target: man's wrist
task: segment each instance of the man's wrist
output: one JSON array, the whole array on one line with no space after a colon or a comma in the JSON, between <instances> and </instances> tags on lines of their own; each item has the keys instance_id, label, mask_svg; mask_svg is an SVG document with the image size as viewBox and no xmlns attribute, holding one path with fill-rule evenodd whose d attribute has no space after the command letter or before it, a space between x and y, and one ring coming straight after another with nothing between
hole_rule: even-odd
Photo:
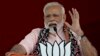
<instances>
[{"instance_id":1,"label":"man's wrist","mask_svg":"<svg viewBox=\"0 0 100 56\"><path fill-rule=\"evenodd\" d=\"M80 37L79 35L79 40L81 40L86 37L85 35L81 35Z\"/></svg>"}]
</instances>

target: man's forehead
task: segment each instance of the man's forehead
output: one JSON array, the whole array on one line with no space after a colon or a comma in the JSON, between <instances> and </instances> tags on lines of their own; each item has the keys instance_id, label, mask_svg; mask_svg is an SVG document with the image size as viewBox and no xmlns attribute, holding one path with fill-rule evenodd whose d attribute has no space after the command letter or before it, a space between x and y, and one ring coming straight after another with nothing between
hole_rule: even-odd
<instances>
[{"instance_id":1,"label":"man's forehead","mask_svg":"<svg viewBox=\"0 0 100 56\"><path fill-rule=\"evenodd\" d=\"M47 10L45 11L47 14L50 13L60 13L62 9L60 6L51 6L45 9Z\"/></svg>"},{"instance_id":2,"label":"man's forehead","mask_svg":"<svg viewBox=\"0 0 100 56\"><path fill-rule=\"evenodd\" d=\"M49 9L62 9L61 6L55 5L53 6L51 6L47 7L47 11Z\"/></svg>"}]
</instances>

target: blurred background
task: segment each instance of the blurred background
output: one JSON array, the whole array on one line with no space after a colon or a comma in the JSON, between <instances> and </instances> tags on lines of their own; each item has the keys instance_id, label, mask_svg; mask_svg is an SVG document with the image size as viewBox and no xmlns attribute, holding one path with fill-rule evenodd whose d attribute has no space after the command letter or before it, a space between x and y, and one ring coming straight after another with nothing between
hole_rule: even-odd
<instances>
[{"instance_id":1,"label":"blurred background","mask_svg":"<svg viewBox=\"0 0 100 56\"><path fill-rule=\"evenodd\" d=\"M12 46L18 43L30 32L31 32L31 30L35 28L39 28L44 27L43 18L43 11L42 11L45 4L49 2L56 1L64 5L64 6L66 10L67 20L65 21L68 21L71 25L71 20L69 15L68 12L68 11L72 9L70 8L75 8L79 11L80 15L80 23L83 30L85 34L97 50L99 54L100 50L100 47L99 49L100 45L99 43L100 41L100 33L99 35L100 31L100 16L99 9L100 11L99 6L100 8L99 3L99 1L95 0L1 0L0 3L0 56L5 56L4 54L12 48Z\"/></svg>"}]
</instances>

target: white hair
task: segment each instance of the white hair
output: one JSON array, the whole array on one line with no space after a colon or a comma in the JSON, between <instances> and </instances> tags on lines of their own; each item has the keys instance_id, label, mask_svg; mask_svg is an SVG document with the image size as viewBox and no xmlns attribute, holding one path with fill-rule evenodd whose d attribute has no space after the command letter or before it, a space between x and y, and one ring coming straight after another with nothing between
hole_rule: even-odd
<instances>
[{"instance_id":1,"label":"white hair","mask_svg":"<svg viewBox=\"0 0 100 56\"><path fill-rule=\"evenodd\" d=\"M61 4L57 2L49 2L51 3L47 3L44 7L43 10L44 14L47 12L45 12L48 7L55 6L60 6L62 10L62 13L65 14L65 9L62 4Z\"/></svg>"}]
</instances>

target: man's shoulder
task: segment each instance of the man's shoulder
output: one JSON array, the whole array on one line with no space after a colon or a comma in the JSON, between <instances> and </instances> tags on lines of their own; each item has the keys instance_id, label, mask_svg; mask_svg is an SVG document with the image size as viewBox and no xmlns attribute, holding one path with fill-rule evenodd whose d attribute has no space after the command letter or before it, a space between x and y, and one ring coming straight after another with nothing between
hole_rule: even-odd
<instances>
[{"instance_id":1,"label":"man's shoulder","mask_svg":"<svg viewBox=\"0 0 100 56\"><path fill-rule=\"evenodd\" d=\"M36 33L41 32L39 31L43 28L36 28L32 29L32 32L36 32L34 33L38 32Z\"/></svg>"}]
</instances>

